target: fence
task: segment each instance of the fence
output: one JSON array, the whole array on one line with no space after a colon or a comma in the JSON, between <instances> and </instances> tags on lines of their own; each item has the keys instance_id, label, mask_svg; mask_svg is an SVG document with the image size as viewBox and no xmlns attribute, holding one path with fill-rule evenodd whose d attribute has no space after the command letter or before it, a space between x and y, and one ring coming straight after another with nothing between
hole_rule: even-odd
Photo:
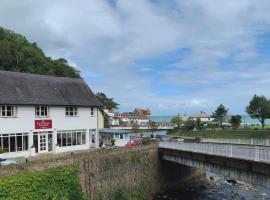
<instances>
[{"instance_id":1,"label":"fence","mask_svg":"<svg viewBox=\"0 0 270 200\"><path fill-rule=\"evenodd\" d=\"M208 154L226 156L236 158L246 159L256 161L265 161L270 162L270 147L264 146L244 145L232 144L228 144L206 143L194 143L174 142L160 142L159 147L160 148L172 149L186 151L203 153Z\"/></svg>"}]
</instances>

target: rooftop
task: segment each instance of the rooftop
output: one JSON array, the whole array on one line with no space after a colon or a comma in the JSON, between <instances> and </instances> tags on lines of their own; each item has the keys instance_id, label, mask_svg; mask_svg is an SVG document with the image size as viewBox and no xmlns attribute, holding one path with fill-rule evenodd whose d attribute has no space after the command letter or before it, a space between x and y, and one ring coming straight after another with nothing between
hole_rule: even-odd
<instances>
[{"instance_id":1,"label":"rooftop","mask_svg":"<svg viewBox=\"0 0 270 200\"><path fill-rule=\"evenodd\" d=\"M102 105L88 86L82 79L77 78L57 77L16 72L2 71L0 69L0 104L17 105L42 105L65 106L72 106L101 107Z\"/></svg>"}]
</instances>

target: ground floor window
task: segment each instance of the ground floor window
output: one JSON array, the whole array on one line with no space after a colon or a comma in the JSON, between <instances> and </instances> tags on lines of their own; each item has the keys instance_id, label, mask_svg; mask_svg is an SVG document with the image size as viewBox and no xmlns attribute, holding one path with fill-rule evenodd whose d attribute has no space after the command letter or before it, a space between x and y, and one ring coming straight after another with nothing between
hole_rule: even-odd
<instances>
[{"instance_id":1,"label":"ground floor window","mask_svg":"<svg viewBox=\"0 0 270 200\"><path fill-rule=\"evenodd\" d=\"M64 131L57 131L57 145L61 147L67 146L71 146L82 145L86 144L86 130L66 130Z\"/></svg>"},{"instance_id":2,"label":"ground floor window","mask_svg":"<svg viewBox=\"0 0 270 200\"><path fill-rule=\"evenodd\" d=\"M16 152L28 150L28 133L16 133L12 134L0 134L0 149L3 149L4 152Z\"/></svg>"}]
</instances>

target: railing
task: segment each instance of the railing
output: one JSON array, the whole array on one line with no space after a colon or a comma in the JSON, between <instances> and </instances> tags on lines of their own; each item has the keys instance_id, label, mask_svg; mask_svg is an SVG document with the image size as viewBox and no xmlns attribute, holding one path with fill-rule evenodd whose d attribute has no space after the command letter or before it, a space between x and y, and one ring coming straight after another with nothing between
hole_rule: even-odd
<instances>
[{"instance_id":1,"label":"railing","mask_svg":"<svg viewBox=\"0 0 270 200\"><path fill-rule=\"evenodd\" d=\"M160 142L159 147L162 148L179 150L186 151L203 153L208 154L226 156L235 158L239 158L256 161L265 161L270 162L270 147L262 146L247 145L227 144L205 143L195 143L173 142Z\"/></svg>"}]
</instances>

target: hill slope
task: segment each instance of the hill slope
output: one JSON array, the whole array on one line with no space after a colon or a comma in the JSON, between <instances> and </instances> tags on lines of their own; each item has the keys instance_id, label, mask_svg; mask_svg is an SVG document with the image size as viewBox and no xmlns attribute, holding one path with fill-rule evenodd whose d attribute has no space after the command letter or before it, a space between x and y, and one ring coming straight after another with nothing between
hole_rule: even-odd
<instances>
[{"instance_id":1,"label":"hill slope","mask_svg":"<svg viewBox=\"0 0 270 200\"><path fill-rule=\"evenodd\" d=\"M49 57L46 57L43 51L38 47L36 43L31 43L23 36L14 32L0 27L0 70L12 71L25 72L29 73L47 75L65 77L70 77L79 78L80 76L79 72L69 65L65 59L61 58L54 60Z\"/></svg>"}]
</instances>

